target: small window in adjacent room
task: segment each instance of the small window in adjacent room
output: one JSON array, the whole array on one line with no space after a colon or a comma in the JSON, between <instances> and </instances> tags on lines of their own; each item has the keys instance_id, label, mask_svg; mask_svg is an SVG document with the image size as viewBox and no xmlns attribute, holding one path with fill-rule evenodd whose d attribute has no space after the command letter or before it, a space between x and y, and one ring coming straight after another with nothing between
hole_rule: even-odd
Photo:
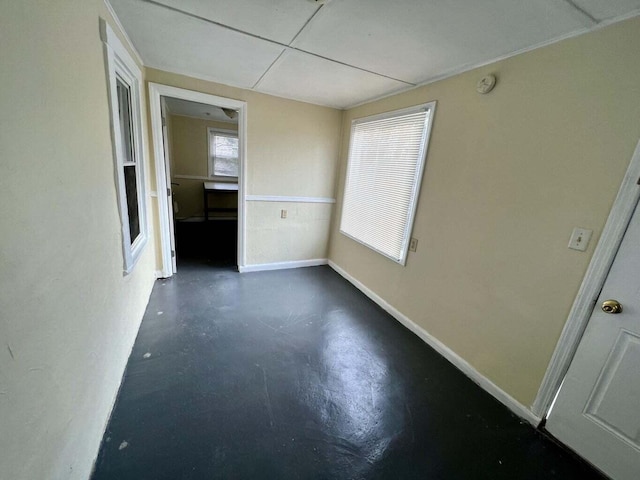
<instances>
[{"instance_id":1,"label":"small window in adjacent room","mask_svg":"<svg viewBox=\"0 0 640 480\"><path fill-rule=\"evenodd\" d=\"M353 120L351 130L349 153L340 227L342 233L402 265L406 264L406 258L422 176L435 106L435 101L427 104L387 113Z\"/></svg>"},{"instance_id":2,"label":"small window in adjacent room","mask_svg":"<svg viewBox=\"0 0 640 480\"><path fill-rule=\"evenodd\" d=\"M208 128L209 142L209 154L208 171L209 177L221 176L237 178L239 169L238 150L238 135L236 131L224 130Z\"/></svg>"},{"instance_id":3,"label":"small window in adjacent room","mask_svg":"<svg viewBox=\"0 0 640 480\"><path fill-rule=\"evenodd\" d=\"M141 107L140 96L142 77L140 70L109 26L101 20L101 34L105 47L107 70L107 83L109 95L112 127L112 141L114 156L117 197L122 229L123 261L125 273L130 273L141 254L147 239L144 174L141 123Z\"/></svg>"}]
</instances>

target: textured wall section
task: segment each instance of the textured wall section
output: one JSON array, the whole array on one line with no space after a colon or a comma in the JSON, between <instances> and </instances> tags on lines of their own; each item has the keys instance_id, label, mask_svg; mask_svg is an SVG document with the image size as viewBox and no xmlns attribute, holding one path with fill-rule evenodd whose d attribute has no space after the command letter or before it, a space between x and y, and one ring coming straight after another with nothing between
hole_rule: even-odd
<instances>
[{"instance_id":1,"label":"textured wall section","mask_svg":"<svg viewBox=\"0 0 640 480\"><path fill-rule=\"evenodd\" d=\"M154 279L154 244L150 240L133 273L124 278L121 229L116 197L103 46L99 34L99 16L109 19L102 0L70 0L63 2L29 1L1 2L0 57L2 61L0 76L3 92L0 96L0 196L0 383L0 478L15 480L88 478Z\"/></svg>"},{"instance_id":2,"label":"textured wall section","mask_svg":"<svg viewBox=\"0 0 640 480\"><path fill-rule=\"evenodd\" d=\"M479 371L526 406L533 401L640 134L640 18L634 19L347 111L343 128L344 138L338 186L338 203L330 243L331 259L474 366ZM418 252L409 254L406 268L394 263L339 233L340 201L344 184L351 119L434 100L438 102L413 234L419 239ZM567 249L569 237L576 225L596 231L586 254ZM486 73L496 73L499 83L489 95L476 94L475 83Z\"/></svg>"},{"instance_id":3,"label":"textured wall section","mask_svg":"<svg viewBox=\"0 0 640 480\"><path fill-rule=\"evenodd\" d=\"M333 204L310 203L274 202L260 202L252 201L247 203L247 212L252 220L247 232L248 237L258 239L250 243L247 249L247 265L316 259L322 259L327 257L327 247L330 223ZM281 219L281 212L284 208L287 212L287 218Z\"/></svg>"}]
</instances>

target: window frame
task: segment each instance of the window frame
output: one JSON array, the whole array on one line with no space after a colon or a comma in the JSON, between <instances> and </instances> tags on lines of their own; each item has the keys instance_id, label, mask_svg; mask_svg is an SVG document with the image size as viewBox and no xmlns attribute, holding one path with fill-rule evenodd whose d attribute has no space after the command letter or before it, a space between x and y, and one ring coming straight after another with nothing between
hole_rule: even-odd
<instances>
[{"instance_id":1,"label":"window frame","mask_svg":"<svg viewBox=\"0 0 640 480\"><path fill-rule=\"evenodd\" d=\"M339 229L340 233L388 259L403 266L406 265L409 245L414 224L421 186L425 168L429 144L436 106L436 101L359 118L353 119L351 125L346 169ZM411 191L411 199L406 222L404 226L402 242L399 259L369 244L365 241L343 230L344 212L344 203L350 184L350 178L354 137L356 126L361 124L403 116L419 112L424 111L428 112L423 129L421 143L417 160L417 166Z\"/></svg>"},{"instance_id":2,"label":"window frame","mask_svg":"<svg viewBox=\"0 0 640 480\"><path fill-rule=\"evenodd\" d=\"M111 134L116 190L121 227L123 255L123 268L125 276L132 272L148 241L148 231L146 202L145 147L142 131L142 117L143 107L141 94L142 88L142 72L124 46L104 19L100 19L100 34L104 45L108 100L111 126ZM131 153L134 161L127 161L121 135L121 125L119 111L119 100L117 86L118 80L129 89L131 140ZM125 181L125 167L135 166L139 235L131 242L127 196Z\"/></svg>"},{"instance_id":3,"label":"window frame","mask_svg":"<svg viewBox=\"0 0 640 480\"><path fill-rule=\"evenodd\" d=\"M207 127L207 136L208 146L207 144L208 154L207 162L208 170L208 177L213 179L217 178L224 179L238 179L238 176L224 175L215 174L215 159L211 148L212 142L212 135L217 135L235 138L239 141L238 130L223 129L214 127ZM240 152L239 150L237 159L238 165L238 172L240 168ZM239 148L240 144L238 144Z\"/></svg>"}]
</instances>

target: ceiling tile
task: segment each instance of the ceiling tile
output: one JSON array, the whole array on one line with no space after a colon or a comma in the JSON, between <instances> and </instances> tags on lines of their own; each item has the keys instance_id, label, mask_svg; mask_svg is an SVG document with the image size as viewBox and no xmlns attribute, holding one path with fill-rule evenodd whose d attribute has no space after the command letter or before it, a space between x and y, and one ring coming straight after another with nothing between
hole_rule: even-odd
<instances>
[{"instance_id":1,"label":"ceiling tile","mask_svg":"<svg viewBox=\"0 0 640 480\"><path fill-rule=\"evenodd\" d=\"M418 83L470 65L475 65L554 38L592 24L589 19L565 2L556 0L493 0L489 1L463 0L438 1L408 0L391 2L387 0L351 0L331 2L325 5L294 43L296 48L409 82Z\"/></svg>"},{"instance_id":2,"label":"ceiling tile","mask_svg":"<svg viewBox=\"0 0 640 480\"><path fill-rule=\"evenodd\" d=\"M292 50L287 50L274 65L260 82L255 90L275 95L338 108L344 108L392 91L396 91L408 86L407 84L307 54Z\"/></svg>"},{"instance_id":3,"label":"ceiling tile","mask_svg":"<svg viewBox=\"0 0 640 480\"><path fill-rule=\"evenodd\" d=\"M124 27L141 55L146 66L210 79L217 82L250 89L282 51L282 47L269 42L253 38L167 9L153 4L134 0L110 0L112 5Z\"/></svg>"},{"instance_id":4,"label":"ceiling tile","mask_svg":"<svg viewBox=\"0 0 640 480\"><path fill-rule=\"evenodd\" d=\"M583 9L595 18L599 20L603 20L620 16L625 15L636 10L640 9L640 0L572 0L576 5Z\"/></svg>"},{"instance_id":5,"label":"ceiling tile","mask_svg":"<svg viewBox=\"0 0 640 480\"><path fill-rule=\"evenodd\" d=\"M233 119L229 118L220 107L169 97L164 97L168 111L171 115L178 115L191 117L205 120L229 123L231 125L237 124L238 120L237 116Z\"/></svg>"},{"instance_id":6,"label":"ceiling tile","mask_svg":"<svg viewBox=\"0 0 640 480\"><path fill-rule=\"evenodd\" d=\"M232 27L265 38L288 44L320 6L307 0L157 0L155 1Z\"/></svg>"}]
</instances>

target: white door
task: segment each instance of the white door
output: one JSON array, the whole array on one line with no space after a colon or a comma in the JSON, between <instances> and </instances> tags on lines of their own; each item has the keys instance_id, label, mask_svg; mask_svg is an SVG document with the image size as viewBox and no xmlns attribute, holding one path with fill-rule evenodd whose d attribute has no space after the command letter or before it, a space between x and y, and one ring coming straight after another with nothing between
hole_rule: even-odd
<instances>
[{"instance_id":1,"label":"white door","mask_svg":"<svg viewBox=\"0 0 640 480\"><path fill-rule=\"evenodd\" d=\"M177 264L175 240L174 210L173 203L173 198L171 178L171 166L167 125L166 118L166 113L167 109L164 97L161 97L162 136L165 162L165 173L167 200L167 206L169 221L170 244L172 259L172 273L177 273Z\"/></svg>"},{"instance_id":2,"label":"white door","mask_svg":"<svg viewBox=\"0 0 640 480\"><path fill-rule=\"evenodd\" d=\"M546 428L555 436L590 462L616 480L640 480L640 207L636 208L578 348L547 421ZM616 302L620 303L622 311L615 314ZM616 301L605 304L608 299Z\"/></svg>"}]
</instances>

